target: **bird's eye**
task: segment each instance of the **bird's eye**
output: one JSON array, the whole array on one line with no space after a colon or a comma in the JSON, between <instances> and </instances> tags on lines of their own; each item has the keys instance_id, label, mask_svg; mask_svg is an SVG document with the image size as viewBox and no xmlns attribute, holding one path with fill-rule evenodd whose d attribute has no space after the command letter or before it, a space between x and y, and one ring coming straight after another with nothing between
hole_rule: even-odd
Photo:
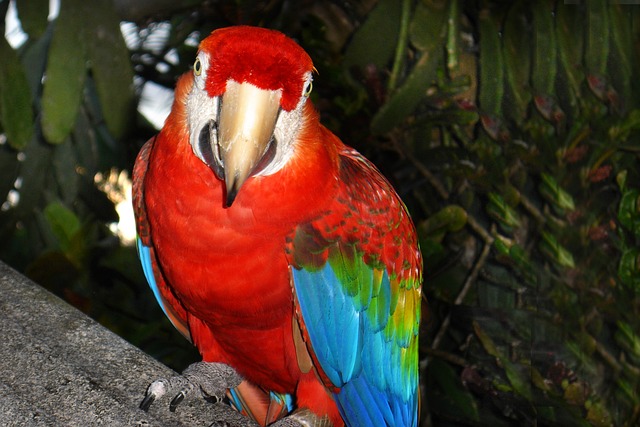
<instances>
[{"instance_id":1,"label":"bird's eye","mask_svg":"<svg viewBox=\"0 0 640 427\"><path fill-rule=\"evenodd\" d=\"M197 76L201 75L202 71L202 64L200 58L196 58L193 67L194 74Z\"/></svg>"},{"instance_id":2,"label":"bird's eye","mask_svg":"<svg viewBox=\"0 0 640 427\"><path fill-rule=\"evenodd\" d=\"M307 98L310 94L312 90L312 82L310 81L308 81L305 86L303 91L303 95Z\"/></svg>"}]
</instances>

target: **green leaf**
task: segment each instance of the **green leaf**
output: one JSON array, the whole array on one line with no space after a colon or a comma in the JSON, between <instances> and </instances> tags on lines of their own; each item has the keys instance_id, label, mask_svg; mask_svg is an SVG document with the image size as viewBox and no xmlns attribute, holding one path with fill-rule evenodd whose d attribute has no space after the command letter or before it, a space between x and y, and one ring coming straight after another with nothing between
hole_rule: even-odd
<instances>
[{"instance_id":1,"label":"green leaf","mask_svg":"<svg viewBox=\"0 0 640 427\"><path fill-rule=\"evenodd\" d=\"M39 39L45 31L48 24L49 4L49 0L15 0L18 15L23 31L28 34L31 39Z\"/></svg>"},{"instance_id":2,"label":"green leaf","mask_svg":"<svg viewBox=\"0 0 640 427\"><path fill-rule=\"evenodd\" d=\"M445 24L447 16L445 7L440 6L431 3L419 2L415 8L409 30L409 35L412 45L422 52L432 52L440 46L445 39Z\"/></svg>"},{"instance_id":3,"label":"green leaf","mask_svg":"<svg viewBox=\"0 0 640 427\"><path fill-rule=\"evenodd\" d=\"M634 362L637 363L640 361L640 335L638 335L632 326L626 323L621 320L617 321L618 330L615 334L615 338L617 342L618 342L632 354L630 355L634 358Z\"/></svg>"},{"instance_id":4,"label":"green leaf","mask_svg":"<svg viewBox=\"0 0 640 427\"><path fill-rule=\"evenodd\" d=\"M556 44L555 33L553 25L553 3L546 1L538 1L530 3L533 9L534 55L531 77L532 86L535 93L544 95L553 93L553 90L556 77L556 53L557 49Z\"/></svg>"},{"instance_id":5,"label":"green leaf","mask_svg":"<svg viewBox=\"0 0 640 427\"><path fill-rule=\"evenodd\" d=\"M355 33L346 50L344 66L348 69L353 66L363 67L372 64L379 68L383 68L394 54L400 28L401 8L402 2L395 0L381 0L369 14L366 21Z\"/></svg>"},{"instance_id":6,"label":"green leaf","mask_svg":"<svg viewBox=\"0 0 640 427\"><path fill-rule=\"evenodd\" d=\"M525 12L524 2L520 1L509 9L504 26L503 39L503 51L506 76L509 89L505 98L508 107L506 112L516 123L520 124L526 118L528 105L531 99L531 94L528 84L530 78L531 58L531 45L529 37L523 37L523 30L528 24Z\"/></svg>"},{"instance_id":7,"label":"green leaf","mask_svg":"<svg viewBox=\"0 0 640 427\"><path fill-rule=\"evenodd\" d=\"M573 91L577 94L580 90L580 86L584 79L584 74L581 69L581 65L583 57L584 43L584 16L581 12L582 8L575 7L576 5L560 2L557 4L556 19L556 36L560 62L563 66L566 72Z\"/></svg>"},{"instance_id":8,"label":"green leaf","mask_svg":"<svg viewBox=\"0 0 640 427\"><path fill-rule=\"evenodd\" d=\"M575 262L572 254L563 247L558 241L553 234L543 230L542 235L542 239L540 243L540 249L549 259L561 267L574 268L575 266Z\"/></svg>"},{"instance_id":9,"label":"green leaf","mask_svg":"<svg viewBox=\"0 0 640 427\"><path fill-rule=\"evenodd\" d=\"M527 283L535 283L536 277L532 263L528 255L522 247L515 242L498 235L494 241L493 246L496 249L498 257L517 269L523 276Z\"/></svg>"},{"instance_id":10,"label":"green leaf","mask_svg":"<svg viewBox=\"0 0 640 427\"><path fill-rule=\"evenodd\" d=\"M631 36L631 21L623 7L619 2L610 2L608 8L611 33L611 54L609 57L609 64L608 68L618 92L625 96L631 96L632 91L631 87L632 73L632 60L637 57L634 54L633 40Z\"/></svg>"},{"instance_id":11,"label":"green leaf","mask_svg":"<svg viewBox=\"0 0 640 427\"><path fill-rule=\"evenodd\" d=\"M420 224L420 232L427 236L431 236L445 233L458 231L467 224L467 212L461 207L457 205L449 205L439 211L435 214L431 216Z\"/></svg>"},{"instance_id":12,"label":"green leaf","mask_svg":"<svg viewBox=\"0 0 640 427\"><path fill-rule=\"evenodd\" d=\"M43 78L45 72L49 49L53 33L53 25L50 25L42 36L34 42L30 41L21 48L21 60L24 66L25 71L30 89L32 93L36 94L40 92Z\"/></svg>"},{"instance_id":13,"label":"green leaf","mask_svg":"<svg viewBox=\"0 0 640 427\"><path fill-rule=\"evenodd\" d=\"M78 218L72 211L59 202L51 202L44 208L44 215L53 233L57 239L63 252L68 252L72 247L74 243L73 242L81 228L80 220Z\"/></svg>"},{"instance_id":14,"label":"green leaf","mask_svg":"<svg viewBox=\"0 0 640 427\"><path fill-rule=\"evenodd\" d=\"M59 197L66 204L71 205L78 197L78 175L75 169L79 164L75 148L72 142L58 145L53 152L52 165L53 176L57 184Z\"/></svg>"},{"instance_id":15,"label":"green leaf","mask_svg":"<svg viewBox=\"0 0 640 427\"><path fill-rule=\"evenodd\" d=\"M640 250L636 248L631 248L624 252L621 257L618 268L618 275L621 281L635 293L640 292Z\"/></svg>"},{"instance_id":16,"label":"green leaf","mask_svg":"<svg viewBox=\"0 0 640 427\"><path fill-rule=\"evenodd\" d=\"M616 176L616 182L623 193L626 189L626 185L628 176L628 170L624 170L620 171Z\"/></svg>"},{"instance_id":17,"label":"green leaf","mask_svg":"<svg viewBox=\"0 0 640 427\"><path fill-rule=\"evenodd\" d=\"M516 211L508 204L506 202L501 195L492 192L488 194L489 202L486 208L488 214L502 225L509 229L520 226L519 216Z\"/></svg>"},{"instance_id":18,"label":"green leaf","mask_svg":"<svg viewBox=\"0 0 640 427\"><path fill-rule=\"evenodd\" d=\"M459 58L460 52L459 41L461 32L460 27L460 21L461 17L460 10L460 0L450 0L449 4L447 20L448 24L446 27L447 29L446 41L447 63L447 69L450 74L455 74L459 66Z\"/></svg>"},{"instance_id":19,"label":"green leaf","mask_svg":"<svg viewBox=\"0 0 640 427\"><path fill-rule=\"evenodd\" d=\"M607 60L609 56L609 35L610 28L608 22L608 12L607 10L609 2L601 1L586 1L587 13L586 32L587 36L586 51L584 56L585 66L588 73L595 74L601 76L606 75Z\"/></svg>"},{"instance_id":20,"label":"green leaf","mask_svg":"<svg viewBox=\"0 0 640 427\"><path fill-rule=\"evenodd\" d=\"M504 67L503 58L500 40L500 29L497 18L491 14L487 9L480 13L479 25L480 39L480 56L479 63L480 67L479 80L479 106L483 113L496 117L502 117L502 105L504 93Z\"/></svg>"},{"instance_id":21,"label":"green leaf","mask_svg":"<svg viewBox=\"0 0 640 427\"><path fill-rule=\"evenodd\" d=\"M640 236L640 190L632 189L624 192L621 199L618 212L618 219L622 225L637 236Z\"/></svg>"},{"instance_id":22,"label":"green leaf","mask_svg":"<svg viewBox=\"0 0 640 427\"><path fill-rule=\"evenodd\" d=\"M82 0L69 0L61 3L60 14L55 24L54 32L50 47L42 98L42 130L47 141L57 144L62 143L69 134L74 125L80 104L86 75L85 40L83 26L84 20L82 16L85 7Z\"/></svg>"},{"instance_id":23,"label":"green leaf","mask_svg":"<svg viewBox=\"0 0 640 427\"><path fill-rule=\"evenodd\" d=\"M113 2L108 0L93 0L92 5L92 12L87 16L90 24L86 26L87 52L100 101L103 116L110 132L117 139L123 136L130 126L135 115L135 109L133 85L133 70L130 60L130 56L120 29L120 20L114 9Z\"/></svg>"},{"instance_id":24,"label":"green leaf","mask_svg":"<svg viewBox=\"0 0 640 427\"><path fill-rule=\"evenodd\" d=\"M371 129L374 134L384 134L399 124L410 115L425 96L428 87L435 77L436 70L442 59L441 55L424 54L420 59L402 85L380 109L373 118L371 122Z\"/></svg>"},{"instance_id":25,"label":"green leaf","mask_svg":"<svg viewBox=\"0 0 640 427\"><path fill-rule=\"evenodd\" d=\"M425 14L426 7L418 6L411 27L414 28L416 20L423 19L420 24L439 36L428 41L424 40L418 41L424 49L421 54L420 58L403 83L391 96L389 100L383 105L373 118L371 122L372 132L376 134L384 134L407 118L424 98L428 87L436 79L436 71L443 59L443 53L436 48L444 41L445 33L442 29L445 21L446 11L434 9L434 13Z\"/></svg>"},{"instance_id":26,"label":"green leaf","mask_svg":"<svg viewBox=\"0 0 640 427\"><path fill-rule=\"evenodd\" d=\"M613 425L611 416L608 411L604 403L600 401L596 402L591 402L589 401L584 405L587 410L586 421L588 421L591 426L596 427L609 427Z\"/></svg>"},{"instance_id":27,"label":"green leaf","mask_svg":"<svg viewBox=\"0 0 640 427\"><path fill-rule=\"evenodd\" d=\"M611 140L620 140L624 141L628 138L630 133L634 131L640 130L640 110L636 109L630 111L619 125L615 125L609 128L608 134Z\"/></svg>"},{"instance_id":28,"label":"green leaf","mask_svg":"<svg viewBox=\"0 0 640 427\"><path fill-rule=\"evenodd\" d=\"M16 53L7 42L5 38L1 36L0 41L0 84L0 122L10 145L17 150L24 147L30 139L33 133L33 117L31 93L24 69Z\"/></svg>"},{"instance_id":29,"label":"green leaf","mask_svg":"<svg viewBox=\"0 0 640 427\"><path fill-rule=\"evenodd\" d=\"M571 195L564 190L558 183L553 176L542 172L541 176L542 180L539 189L542 196L556 207L562 211L567 210L572 212L575 208L575 203Z\"/></svg>"},{"instance_id":30,"label":"green leaf","mask_svg":"<svg viewBox=\"0 0 640 427\"><path fill-rule=\"evenodd\" d=\"M584 9L573 4L568 4L564 2L558 2L556 8L555 33L557 42L558 68L559 83L557 96L566 98L565 108L573 114L577 113L580 89L585 77L582 65L584 49L584 26L585 18L583 13Z\"/></svg>"}]
</instances>

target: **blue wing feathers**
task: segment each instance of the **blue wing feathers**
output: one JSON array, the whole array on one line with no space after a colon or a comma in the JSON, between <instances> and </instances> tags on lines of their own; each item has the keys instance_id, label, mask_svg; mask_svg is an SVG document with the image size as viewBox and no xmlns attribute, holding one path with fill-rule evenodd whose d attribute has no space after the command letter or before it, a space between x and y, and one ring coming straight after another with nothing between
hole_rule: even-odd
<instances>
[{"instance_id":1,"label":"blue wing feathers","mask_svg":"<svg viewBox=\"0 0 640 427\"><path fill-rule=\"evenodd\" d=\"M181 319L171 306L167 304L160 291L155 275L153 265L151 248L145 245L139 237L136 238L136 245L138 254L146 280L163 312L173 325L187 340L191 341L191 334L185 321Z\"/></svg>"},{"instance_id":2,"label":"blue wing feathers","mask_svg":"<svg viewBox=\"0 0 640 427\"><path fill-rule=\"evenodd\" d=\"M322 369L332 383L341 390L333 395L345 422L351 426L417 426L417 375L412 372L407 375L405 358L410 356L409 337L396 336L397 328L390 328L391 282L387 273L383 272L380 277L361 261L347 261L343 259L336 263L327 262L321 269L310 270L291 268L296 297L314 353ZM335 268L343 268L345 262L350 262L349 270L361 271L350 277L342 270L338 276ZM345 284L344 279L358 281L357 287L354 282ZM410 319L403 316L398 321L403 322Z\"/></svg>"},{"instance_id":3,"label":"blue wing feathers","mask_svg":"<svg viewBox=\"0 0 640 427\"><path fill-rule=\"evenodd\" d=\"M151 257L150 248L144 245L139 237L136 238L136 246L138 254L143 270L146 279L159 305L167 317L169 317L154 276Z\"/></svg>"},{"instance_id":4,"label":"blue wing feathers","mask_svg":"<svg viewBox=\"0 0 640 427\"><path fill-rule=\"evenodd\" d=\"M341 293L334 292L333 286L317 286L317 282L333 283L335 276L331 269L325 268L315 273L306 272L299 274L301 270L293 269L294 279L302 313L309 323L306 323L307 330L313 333L312 341L318 358L326 361L326 369L322 368L333 384L340 387L351 378L352 373L359 368L359 357L361 345L359 314L354 310L352 301Z\"/></svg>"},{"instance_id":5,"label":"blue wing feathers","mask_svg":"<svg viewBox=\"0 0 640 427\"><path fill-rule=\"evenodd\" d=\"M371 302L371 309L367 311L370 323L374 332L378 332L382 330L386 327L388 320L388 314L390 311L390 284L388 274L382 274L376 290ZM374 288L376 284L374 281Z\"/></svg>"}]
</instances>

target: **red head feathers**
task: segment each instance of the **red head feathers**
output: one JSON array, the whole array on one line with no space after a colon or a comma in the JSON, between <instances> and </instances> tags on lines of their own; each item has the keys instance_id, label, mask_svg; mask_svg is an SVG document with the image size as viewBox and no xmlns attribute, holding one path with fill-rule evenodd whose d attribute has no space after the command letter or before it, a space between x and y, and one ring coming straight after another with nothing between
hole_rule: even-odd
<instances>
[{"instance_id":1,"label":"red head feathers","mask_svg":"<svg viewBox=\"0 0 640 427\"><path fill-rule=\"evenodd\" d=\"M200 50L209 54L210 70L207 75L206 89L210 96L218 96L225 92L227 80L231 79L239 83L248 82L262 89L275 90L282 89L281 105L283 109L289 111L295 108L300 98L308 73L313 70L312 60L298 44L280 32L267 29L244 26L236 26L216 30L201 43Z\"/></svg>"}]
</instances>

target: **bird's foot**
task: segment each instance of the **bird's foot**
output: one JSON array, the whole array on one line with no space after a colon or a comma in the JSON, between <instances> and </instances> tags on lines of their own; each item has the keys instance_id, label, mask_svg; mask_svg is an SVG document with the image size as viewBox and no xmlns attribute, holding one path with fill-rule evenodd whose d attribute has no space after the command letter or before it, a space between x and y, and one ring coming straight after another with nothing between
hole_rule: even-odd
<instances>
[{"instance_id":1,"label":"bird's foot","mask_svg":"<svg viewBox=\"0 0 640 427\"><path fill-rule=\"evenodd\" d=\"M147 411L153 402L166 395L173 396L169 404L169 409L173 412L180 403L186 399L192 399L199 396L215 402L222 400L228 388L236 387L242 381L242 377L232 368L225 364L206 362L198 362L192 364L180 375L169 378L156 380L149 385L144 400L139 404L142 410Z\"/></svg>"}]
</instances>

